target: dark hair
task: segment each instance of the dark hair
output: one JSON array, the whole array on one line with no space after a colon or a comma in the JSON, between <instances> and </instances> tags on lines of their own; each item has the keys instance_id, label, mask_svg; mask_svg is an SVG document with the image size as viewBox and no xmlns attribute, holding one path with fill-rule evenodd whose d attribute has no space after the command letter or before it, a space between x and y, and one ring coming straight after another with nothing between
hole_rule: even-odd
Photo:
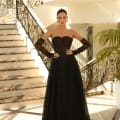
<instances>
[{"instance_id":1,"label":"dark hair","mask_svg":"<svg viewBox=\"0 0 120 120\"><path fill-rule=\"evenodd\" d=\"M58 10L57 12L57 16L60 15L58 14L62 12L65 13L67 16L67 11L64 9L62 8Z\"/></svg>"}]
</instances>

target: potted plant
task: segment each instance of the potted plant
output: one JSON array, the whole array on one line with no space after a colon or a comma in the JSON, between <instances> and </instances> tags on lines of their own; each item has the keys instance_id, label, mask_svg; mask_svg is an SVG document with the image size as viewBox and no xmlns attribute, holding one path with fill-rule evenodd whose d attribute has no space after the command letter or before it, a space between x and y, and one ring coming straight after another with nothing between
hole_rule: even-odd
<instances>
[{"instance_id":1,"label":"potted plant","mask_svg":"<svg viewBox=\"0 0 120 120\"><path fill-rule=\"evenodd\" d=\"M111 29L109 29L103 30L97 33L96 38L101 46L103 46L103 47L97 54L97 60L99 61L103 60L108 57L112 55L112 54L116 54L114 58L113 58L116 62L116 71L114 71L115 85L115 91L117 103L117 108L120 109L120 24L119 22L118 27Z\"/></svg>"}]
</instances>

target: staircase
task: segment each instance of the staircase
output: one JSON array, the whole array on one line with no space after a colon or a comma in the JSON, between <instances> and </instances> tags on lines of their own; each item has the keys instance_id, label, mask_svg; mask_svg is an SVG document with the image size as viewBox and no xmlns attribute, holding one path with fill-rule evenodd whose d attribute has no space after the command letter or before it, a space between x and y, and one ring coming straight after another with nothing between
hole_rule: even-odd
<instances>
[{"instance_id":1,"label":"staircase","mask_svg":"<svg viewBox=\"0 0 120 120\"><path fill-rule=\"evenodd\" d=\"M18 33L17 28L15 24L0 24L0 107L1 109L5 108L18 107L29 106L38 104L40 105L43 99L45 90L45 84L43 81L43 76L41 76L37 67L35 67L34 62L34 61L31 57L30 53L27 52L27 49L19 34Z\"/></svg>"}]
</instances>

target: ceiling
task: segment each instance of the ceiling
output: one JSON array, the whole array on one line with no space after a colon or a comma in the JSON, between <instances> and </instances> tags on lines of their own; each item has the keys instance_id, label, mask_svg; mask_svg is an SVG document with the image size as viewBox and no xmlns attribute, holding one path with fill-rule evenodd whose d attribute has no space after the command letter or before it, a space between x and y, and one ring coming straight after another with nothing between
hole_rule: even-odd
<instances>
[{"instance_id":1,"label":"ceiling","mask_svg":"<svg viewBox=\"0 0 120 120\"><path fill-rule=\"evenodd\" d=\"M81 4L85 4L88 3L86 4L91 3L95 3L93 4L97 3L110 2L115 2L120 0L43 0L44 4L49 5L53 5L57 6L64 5L73 5L71 6L76 5L77 5L77 6Z\"/></svg>"}]
</instances>

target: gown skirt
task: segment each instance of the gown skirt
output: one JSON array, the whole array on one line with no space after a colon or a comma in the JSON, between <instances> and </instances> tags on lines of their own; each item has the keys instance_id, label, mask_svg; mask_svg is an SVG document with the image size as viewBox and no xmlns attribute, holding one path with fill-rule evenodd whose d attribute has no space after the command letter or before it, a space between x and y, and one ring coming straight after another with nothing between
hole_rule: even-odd
<instances>
[{"instance_id":1,"label":"gown skirt","mask_svg":"<svg viewBox=\"0 0 120 120\"><path fill-rule=\"evenodd\" d=\"M89 114L85 97L81 75L80 70L78 66L78 64L74 56L75 55L67 55L63 54L63 55L56 59L53 58L51 62L47 84L46 92L43 110L42 120L90 120ZM68 36L65 40L69 41L69 40ZM58 39L53 40L56 42L57 40ZM59 42L59 39L58 40Z\"/></svg>"}]
</instances>

